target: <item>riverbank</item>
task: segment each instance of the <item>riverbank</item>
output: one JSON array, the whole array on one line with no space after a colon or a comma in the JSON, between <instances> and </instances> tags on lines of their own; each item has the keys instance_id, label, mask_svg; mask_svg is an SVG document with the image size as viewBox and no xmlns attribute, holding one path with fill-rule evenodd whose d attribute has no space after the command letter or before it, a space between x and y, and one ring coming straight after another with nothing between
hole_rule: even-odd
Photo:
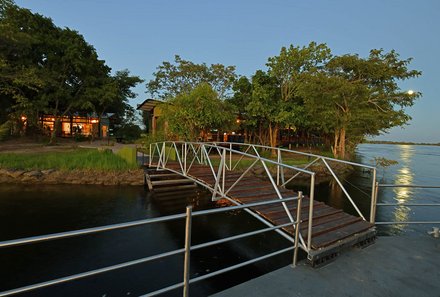
<instances>
[{"instance_id":1,"label":"riverbank","mask_svg":"<svg viewBox=\"0 0 440 297\"><path fill-rule=\"evenodd\" d=\"M31 184L86 184L109 185L143 185L143 172L135 162L128 163L118 152L128 147L135 147L135 145L125 145L117 144L110 146L101 141L96 141L79 145L66 140L55 146L48 146L20 139L3 143L0 147L0 183ZM327 183L334 178L323 162L318 162L307 169L315 172L315 184ZM346 178L355 170L352 166L341 163L329 162L332 169L338 177ZM310 184L310 176L306 174L300 174L289 184L293 186L306 186ZM299 168L304 168L311 161L306 158L295 158L293 159L286 159L286 163ZM267 175L262 165L256 164L250 172L257 178ZM285 169L285 181L298 172L297 171ZM268 167L272 175L276 178L277 170L276 166L269 164ZM254 160L242 160L242 168L236 168L240 171L247 169L246 161Z\"/></svg>"},{"instance_id":2,"label":"riverbank","mask_svg":"<svg viewBox=\"0 0 440 297\"><path fill-rule=\"evenodd\" d=\"M110 147L99 141L91 143L84 143L80 146L70 141L65 141L55 146L48 146L19 139L2 143L0 150L0 183L15 184L82 184L105 185L129 185L138 186L144 183L143 170L139 168L136 162L129 162L118 151L128 147L119 144Z\"/></svg>"},{"instance_id":3,"label":"riverbank","mask_svg":"<svg viewBox=\"0 0 440 297\"><path fill-rule=\"evenodd\" d=\"M0 183L17 184L57 184L104 185L122 185L139 186L144 184L143 169L117 170L88 170L84 169L64 170L51 169L39 170L0 169Z\"/></svg>"}]
</instances>

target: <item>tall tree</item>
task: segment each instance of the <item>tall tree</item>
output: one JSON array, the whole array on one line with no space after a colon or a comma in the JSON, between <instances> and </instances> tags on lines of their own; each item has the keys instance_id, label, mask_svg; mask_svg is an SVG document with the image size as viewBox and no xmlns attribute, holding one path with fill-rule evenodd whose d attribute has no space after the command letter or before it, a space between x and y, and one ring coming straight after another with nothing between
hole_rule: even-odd
<instances>
[{"instance_id":1,"label":"tall tree","mask_svg":"<svg viewBox=\"0 0 440 297\"><path fill-rule=\"evenodd\" d=\"M365 135L376 135L387 130L392 127L404 125L410 120L410 116L405 112L405 108L413 105L416 98L420 97L420 93L409 94L399 88L398 82L421 75L420 71L407 69L411 59L401 60L395 50L386 53L382 50L371 50L369 58L362 58L357 55L346 55L334 57L322 69L315 69L302 74L298 92L305 99L305 108L313 122L314 126L318 127L324 132L334 134L333 152L336 157L347 158L347 149L353 148L362 140Z\"/></svg>"},{"instance_id":2,"label":"tall tree","mask_svg":"<svg viewBox=\"0 0 440 297\"><path fill-rule=\"evenodd\" d=\"M254 133L255 134L258 121L258 117L252 116L246 109L249 103L251 102L253 89L252 84L247 77L241 76L239 79L235 80L232 89L234 92L233 96L227 100L228 103L233 105L235 109L238 113L237 124L239 130L244 130L244 134L247 139L244 141L249 141Z\"/></svg>"},{"instance_id":3,"label":"tall tree","mask_svg":"<svg viewBox=\"0 0 440 297\"><path fill-rule=\"evenodd\" d=\"M246 111L253 117L259 119L258 123L259 125L259 138L261 143L276 146L276 141L277 137L275 135L278 131L278 126L280 122L278 117L285 107L282 103L278 85L276 79L270 76L265 72L259 69L252 77L252 92L251 99L246 107ZM268 138L268 143L266 142L266 138L263 132L264 129L268 129L268 134L266 134Z\"/></svg>"},{"instance_id":4,"label":"tall tree","mask_svg":"<svg viewBox=\"0 0 440 297\"><path fill-rule=\"evenodd\" d=\"M122 123L124 119L130 117L127 113L131 114L135 112L133 108L129 103L129 99L135 98L137 94L132 91L135 86L144 81L140 77L131 75L129 70L125 69L126 70L117 71L114 75L107 78L100 89L95 90L96 92L93 97L97 98L94 109L101 117L105 113L114 113L116 118Z\"/></svg>"},{"instance_id":5,"label":"tall tree","mask_svg":"<svg viewBox=\"0 0 440 297\"><path fill-rule=\"evenodd\" d=\"M42 98L48 102L48 109L55 117L57 121L52 132L51 142L53 142L57 133L59 118L66 115L73 110L92 110L94 106L93 102L97 99L94 95L94 89L100 89L108 76L110 72L110 68L106 66L103 60L99 60L95 49L89 44L84 39L78 32L66 28L59 31L53 42L53 46L48 53L45 69L46 73L50 79L50 84L45 90Z\"/></svg>"},{"instance_id":6,"label":"tall tree","mask_svg":"<svg viewBox=\"0 0 440 297\"><path fill-rule=\"evenodd\" d=\"M170 132L186 140L197 140L199 137L206 138L207 133L212 129L221 129L231 125L235 118L233 113L225 101L221 100L215 90L207 83L201 83L188 93L183 93L169 100L161 105L162 115L162 119L167 122Z\"/></svg>"},{"instance_id":7,"label":"tall tree","mask_svg":"<svg viewBox=\"0 0 440 297\"><path fill-rule=\"evenodd\" d=\"M38 110L39 106L33 98L43 87L46 84L42 75L41 68L37 62L39 52L35 49L38 42L34 35L28 30L30 26L36 26L40 24L47 26L50 21L40 16L38 18L38 22L32 22L27 26L19 25L20 19L31 18L32 14L29 10L19 9L12 1L0 0L0 125L9 119L19 124L22 113L26 114L30 118L33 114L36 118L35 110ZM29 119L28 124L34 123Z\"/></svg>"},{"instance_id":8,"label":"tall tree","mask_svg":"<svg viewBox=\"0 0 440 297\"><path fill-rule=\"evenodd\" d=\"M221 64L213 64L208 66L204 63L198 64L187 60L183 60L180 56L176 55L174 63L165 61L159 66L154 74L154 79L149 81L147 88L152 96L157 96L161 99L167 100L185 92L189 92L202 83L208 83L222 100L229 96L229 92L236 77L235 72L235 66L225 66Z\"/></svg>"},{"instance_id":9,"label":"tall tree","mask_svg":"<svg viewBox=\"0 0 440 297\"><path fill-rule=\"evenodd\" d=\"M287 126L306 126L305 119L307 118L302 115L303 98L296 92L301 81L301 74L312 70L321 68L331 56L330 49L324 44L318 44L311 42L308 46L298 47L291 45L287 48L282 46L279 56L269 57L267 64L268 68L268 74L275 79L279 89L279 97L273 97L274 101L280 100L276 104L279 110L276 112L275 121L271 121L269 125L270 145L274 147L278 145L279 132L280 128L284 128Z\"/></svg>"},{"instance_id":10,"label":"tall tree","mask_svg":"<svg viewBox=\"0 0 440 297\"><path fill-rule=\"evenodd\" d=\"M50 142L54 142L59 126L60 117L79 111L95 111L101 114L111 107L123 116L127 109L130 113L133 109L126 101L134 96L130 89L142 80L138 77L129 75L128 71L117 72L114 78L110 76L110 69L103 60L99 59L94 47L85 41L84 37L77 32L68 28L60 28L54 25L51 19L21 8L6 0L0 0L0 89L1 105L6 112L0 115L0 120L4 121L6 116L25 114L28 118L28 124L37 123L38 114L42 111L53 114L56 120Z\"/></svg>"}]
</instances>

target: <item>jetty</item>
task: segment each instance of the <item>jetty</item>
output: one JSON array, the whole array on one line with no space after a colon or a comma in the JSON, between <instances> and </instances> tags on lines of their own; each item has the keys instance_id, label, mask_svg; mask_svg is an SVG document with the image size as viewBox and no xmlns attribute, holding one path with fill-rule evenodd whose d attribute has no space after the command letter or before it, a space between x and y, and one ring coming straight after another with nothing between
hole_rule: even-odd
<instances>
[{"instance_id":1,"label":"jetty","mask_svg":"<svg viewBox=\"0 0 440 297\"><path fill-rule=\"evenodd\" d=\"M312 266L320 266L335 258L344 250L353 246L366 246L375 242L376 234L373 219L368 221L350 197L329 163L343 161L305 153L288 150L241 143L205 143L183 142L163 142L150 145L150 157L148 168L145 172L145 183L151 191L168 191L185 190L198 184L210 190L213 200L225 199L234 205L251 205L262 202L301 196L302 202L295 200L290 203L283 202L267 205L251 206L245 210L270 227L282 226L278 232L295 243L296 221L300 218L298 226L298 239L300 247L307 253L307 257ZM342 188L358 215L352 215L314 199L315 173L310 168L319 161L324 163ZM301 174L308 176L310 180L310 193L301 193L285 187ZM299 155L312 159L305 167L288 165L292 155ZM375 167L349 162L345 162L352 166L359 166L372 171L375 178ZM274 158L262 157L263 152L275 152ZM260 167L262 173L257 175L251 170ZM372 200L375 196L375 184L373 180L372 185ZM370 219L374 211L372 206Z\"/></svg>"},{"instance_id":2,"label":"jetty","mask_svg":"<svg viewBox=\"0 0 440 297\"><path fill-rule=\"evenodd\" d=\"M439 296L440 288L438 264L440 260L440 244L438 239L431 237L427 235L397 236L380 236L374 245L366 249L357 249L342 255L333 263L317 270L307 265L301 264L294 269L287 267L279 269L213 295L214 297L245 296L259 297L266 296L306 296L310 297L331 296L347 297L352 296L391 296L408 297L419 296L432 297Z\"/></svg>"}]
</instances>

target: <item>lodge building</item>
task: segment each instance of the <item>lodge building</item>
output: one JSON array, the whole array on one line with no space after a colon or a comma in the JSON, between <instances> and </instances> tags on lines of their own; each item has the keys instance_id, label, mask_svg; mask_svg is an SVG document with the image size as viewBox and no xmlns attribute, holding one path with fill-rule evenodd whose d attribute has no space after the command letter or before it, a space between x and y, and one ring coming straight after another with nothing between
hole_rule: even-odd
<instances>
[{"instance_id":1,"label":"lodge building","mask_svg":"<svg viewBox=\"0 0 440 297\"><path fill-rule=\"evenodd\" d=\"M62 116L58 116L59 121L58 124L58 137L67 137L82 136L87 137L91 136L95 138L105 138L109 136L109 131L110 121L108 116L99 117L93 114L85 114L81 115L75 114L76 115ZM39 121L43 131L46 134L50 134L53 132L56 122L55 116L47 114L40 115Z\"/></svg>"}]
</instances>

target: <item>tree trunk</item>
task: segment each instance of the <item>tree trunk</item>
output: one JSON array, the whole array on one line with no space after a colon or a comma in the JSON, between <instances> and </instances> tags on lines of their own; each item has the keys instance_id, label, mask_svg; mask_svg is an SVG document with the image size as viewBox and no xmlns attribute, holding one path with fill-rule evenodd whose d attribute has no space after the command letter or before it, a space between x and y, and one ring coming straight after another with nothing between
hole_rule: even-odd
<instances>
[{"instance_id":1,"label":"tree trunk","mask_svg":"<svg viewBox=\"0 0 440 297\"><path fill-rule=\"evenodd\" d=\"M335 158L338 158L338 153L339 149L338 151L339 141L339 130L335 130L334 139L334 143L332 148L333 154Z\"/></svg>"},{"instance_id":2,"label":"tree trunk","mask_svg":"<svg viewBox=\"0 0 440 297\"><path fill-rule=\"evenodd\" d=\"M340 131L339 143L340 143L339 147L340 153L340 158L345 159L346 155L345 156L346 146L346 130L344 126Z\"/></svg>"},{"instance_id":3,"label":"tree trunk","mask_svg":"<svg viewBox=\"0 0 440 297\"><path fill-rule=\"evenodd\" d=\"M335 132L334 141L334 145L332 150L335 158L338 158L345 159L346 155L346 129L344 126L343 128L337 129Z\"/></svg>"},{"instance_id":4,"label":"tree trunk","mask_svg":"<svg viewBox=\"0 0 440 297\"><path fill-rule=\"evenodd\" d=\"M277 124L272 125L272 123L270 123L269 126L269 136L270 146L272 147L271 152L271 156L274 157L277 155L277 151L275 148L277 147L278 141L278 137L279 125Z\"/></svg>"},{"instance_id":5,"label":"tree trunk","mask_svg":"<svg viewBox=\"0 0 440 297\"><path fill-rule=\"evenodd\" d=\"M56 136L58 128L58 121L59 123L58 114L58 101L57 99L54 115L54 120L55 118L53 130L51 134L50 140L49 141L49 145L52 145L56 143Z\"/></svg>"}]
</instances>

